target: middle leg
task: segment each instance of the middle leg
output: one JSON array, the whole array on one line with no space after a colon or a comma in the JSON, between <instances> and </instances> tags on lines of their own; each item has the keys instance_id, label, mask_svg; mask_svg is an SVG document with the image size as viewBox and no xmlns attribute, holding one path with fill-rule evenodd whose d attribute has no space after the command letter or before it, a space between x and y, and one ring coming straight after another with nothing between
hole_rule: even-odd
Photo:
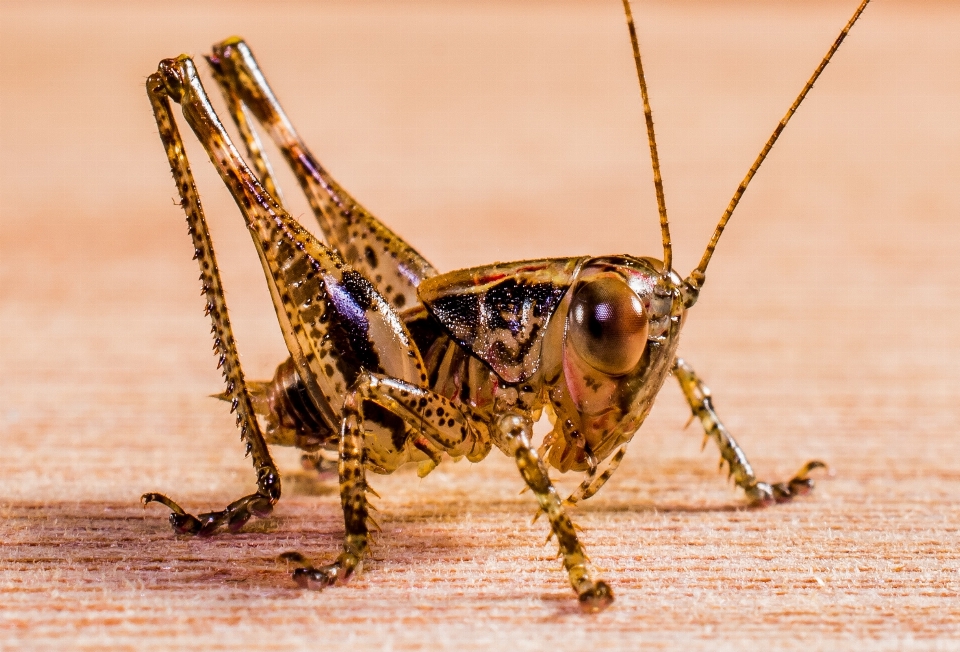
<instances>
[{"instance_id":1,"label":"middle leg","mask_svg":"<svg viewBox=\"0 0 960 652\"><path fill-rule=\"evenodd\" d=\"M411 444L422 450L426 449L431 457L444 452L476 462L484 458L491 448L489 437L479 429L448 399L419 386L396 379L364 372L353 385L343 404L338 465L342 509L344 513L345 534L342 552L332 564L319 567L306 566L296 569L292 577L301 587L319 590L331 585L344 583L362 567L362 562L369 550L371 517L367 493L373 493L366 481L366 466L367 458L364 423L364 403L375 403L399 417L411 427L414 439Z\"/></svg>"}]
</instances>

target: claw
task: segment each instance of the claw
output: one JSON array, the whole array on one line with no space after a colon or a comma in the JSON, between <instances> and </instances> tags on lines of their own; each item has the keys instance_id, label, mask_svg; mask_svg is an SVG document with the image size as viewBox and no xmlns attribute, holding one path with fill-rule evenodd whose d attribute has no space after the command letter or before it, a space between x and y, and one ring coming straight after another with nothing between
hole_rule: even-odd
<instances>
[{"instance_id":1,"label":"claw","mask_svg":"<svg viewBox=\"0 0 960 652\"><path fill-rule=\"evenodd\" d=\"M817 469L825 469L829 467L823 462L816 459L805 464L790 481L772 484L757 481L753 486L746 488L746 494L751 503L757 506L764 506L774 503L782 503L787 502L798 496L806 495L812 491L815 485L813 479L808 477L811 472Z\"/></svg>"},{"instance_id":2,"label":"claw","mask_svg":"<svg viewBox=\"0 0 960 652\"><path fill-rule=\"evenodd\" d=\"M597 581L592 588L585 591L578 596L581 608L586 613L597 613L607 608L614 600L614 596L612 590L609 585L602 581Z\"/></svg>"},{"instance_id":3,"label":"claw","mask_svg":"<svg viewBox=\"0 0 960 652\"><path fill-rule=\"evenodd\" d=\"M773 488L770 484L763 482L756 482L753 486L746 488L746 494L751 503L756 506L767 506L775 502L774 492Z\"/></svg>"},{"instance_id":4,"label":"claw","mask_svg":"<svg viewBox=\"0 0 960 652\"><path fill-rule=\"evenodd\" d=\"M185 511L175 502L163 494L155 493L146 493L141 496L141 503L145 507L152 502L156 502L168 507L171 511L169 521L174 530L178 534L199 534L202 524L200 520Z\"/></svg>"},{"instance_id":5,"label":"claw","mask_svg":"<svg viewBox=\"0 0 960 652\"><path fill-rule=\"evenodd\" d=\"M815 485L814 481L809 478L795 478L790 481L789 486L791 493L798 496L807 494L811 492Z\"/></svg>"},{"instance_id":6,"label":"claw","mask_svg":"<svg viewBox=\"0 0 960 652\"><path fill-rule=\"evenodd\" d=\"M156 502L162 504L170 509L175 513L181 515L186 515L186 512L179 505L163 494L155 493L146 493L141 496L141 502L144 507L152 502Z\"/></svg>"},{"instance_id":7,"label":"claw","mask_svg":"<svg viewBox=\"0 0 960 652\"><path fill-rule=\"evenodd\" d=\"M320 591L330 586L346 583L352 574L347 572L339 561L332 564L318 568L310 567L299 568L294 571L292 576L297 585L303 588L311 590Z\"/></svg>"},{"instance_id":8,"label":"claw","mask_svg":"<svg viewBox=\"0 0 960 652\"><path fill-rule=\"evenodd\" d=\"M272 512L274 502L268 497L261 494L253 494L240 499L221 511L204 513L195 516L186 512L175 502L162 494L154 493L146 493L140 499L144 506L152 502L161 503L171 510L169 521L176 534L203 536L210 536L225 524L230 532L236 533L254 516L264 518Z\"/></svg>"},{"instance_id":9,"label":"claw","mask_svg":"<svg viewBox=\"0 0 960 652\"><path fill-rule=\"evenodd\" d=\"M791 484L796 481L806 480L811 472L817 469L824 469L829 471L829 468L827 464L819 460L813 460L806 463L796 474L791 482Z\"/></svg>"},{"instance_id":10,"label":"claw","mask_svg":"<svg viewBox=\"0 0 960 652\"><path fill-rule=\"evenodd\" d=\"M144 508L150 503L155 502L162 504L171 510L169 521L174 530L178 534L188 534L192 535L201 533L203 524L201 520L186 512L175 502L163 494L155 493L146 493L141 496L141 502Z\"/></svg>"}]
</instances>

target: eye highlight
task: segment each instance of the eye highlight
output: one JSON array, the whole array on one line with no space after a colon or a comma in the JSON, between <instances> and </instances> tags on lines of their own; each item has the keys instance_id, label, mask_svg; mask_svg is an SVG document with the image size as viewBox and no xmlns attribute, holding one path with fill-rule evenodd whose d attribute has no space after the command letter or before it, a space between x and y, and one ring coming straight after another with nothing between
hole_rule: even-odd
<instances>
[{"instance_id":1,"label":"eye highlight","mask_svg":"<svg viewBox=\"0 0 960 652\"><path fill-rule=\"evenodd\" d=\"M634 369L641 359L646 346L649 328L648 319L641 300L633 290L619 277L605 276L588 281L578 288L571 304L568 328L568 337L576 352L592 367L611 376L623 375Z\"/></svg>"}]
</instances>

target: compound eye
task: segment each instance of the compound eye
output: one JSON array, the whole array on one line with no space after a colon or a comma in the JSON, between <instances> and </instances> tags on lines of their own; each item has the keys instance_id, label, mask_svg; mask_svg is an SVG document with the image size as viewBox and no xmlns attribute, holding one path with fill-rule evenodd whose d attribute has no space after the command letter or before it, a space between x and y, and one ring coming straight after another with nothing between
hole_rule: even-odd
<instances>
[{"instance_id":1,"label":"compound eye","mask_svg":"<svg viewBox=\"0 0 960 652\"><path fill-rule=\"evenodd\" d=\"M572 300L568 330L568 336L577 353L592 367L611 376L626 374L637 366L645 349L648 336L648 321L642 302L635 292L620 277L601 277L589 281L580 286Z\"/></svg>"}]
</instances>

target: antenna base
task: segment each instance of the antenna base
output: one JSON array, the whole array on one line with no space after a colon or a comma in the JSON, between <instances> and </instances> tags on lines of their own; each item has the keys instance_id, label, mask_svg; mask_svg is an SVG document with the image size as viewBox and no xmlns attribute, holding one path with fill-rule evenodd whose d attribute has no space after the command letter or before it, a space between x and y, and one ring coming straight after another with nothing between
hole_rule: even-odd
<instances>
[{"instance_id":1,"label":"antenna base","mask_svg":"<svg viewBox=\"0 0 960 652\"><path fill-rule=\"evenodd\" d=\"M685 308L689 309L697 302L702 286L705 281L705 275L698 270L694 270L688 278L684 280L680 290Z\"/></svg>"}]
</instances>

